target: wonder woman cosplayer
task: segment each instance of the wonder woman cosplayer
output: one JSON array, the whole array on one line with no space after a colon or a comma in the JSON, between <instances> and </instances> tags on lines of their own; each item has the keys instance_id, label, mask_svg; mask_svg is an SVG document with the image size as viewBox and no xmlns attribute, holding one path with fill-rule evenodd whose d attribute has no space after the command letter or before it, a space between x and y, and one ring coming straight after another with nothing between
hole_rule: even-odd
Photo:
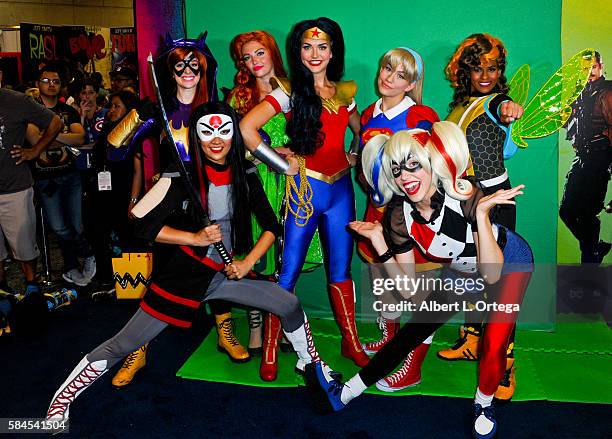
<instances>
[{"instance_id":1,"label":"wonder woman cosplayer","mask_svg":"<svg viewBox=\"0 0 612 439\"><path fill-rule=\"evenodd\" d=\"M468 167L469 153L465 136L455 123L444 121L433 123L431 134L423 130L400 131L391 137L380 135L370 140L363 151L362 164L368 182L381 196L383 205L389 202L383 223L353 222L351 228L371 241L381 261L391 270L401 270L405 276L414 277L414 247L418 246L428 258L449 264L447 276L472 276L478 273L487 283L497 283L496 304L521 304L533 269L533 257L529 246L521 237L502 225L491 223L489 213L494 206L514 204L513 197L522 194L522 186L500 191L486 197L478 185L460 177ZM316 366L308 367L307 374L312 380L314 373L322 387L321 393L329 409L338 410L397 367L409 352L414 349L457 311L450 308L435 314L413 313L409 321L370 361L362 370L345 384L335 381L328 381ZM496 434L497 424L492 406L493 395L505 371L507 345L519 312L513 309L511 313L492 311L487 316L487 328L483 337L477 389L474 404L474 437L488 438ZM444 290L436 290L427 297L428 302L449 303L454 295Z\"/></svg>"},{"instance_id":2,"label":"wonder woman cosplayer","mask_svg":"<svg viewBox=\"0 0 612 439\"><path fill-rule=\"evenodd\" d=\"M360 344L355 323L355 293L350 271L353 241L347 229L348 224L355 219L355 200L350 174L350 165L344 146L345 131L349 125L356 139L359 132L359 118L354 100L356 85L353 81L340 82L344 67L344 42L341 29L337 23L328 18L323 17L315 20L306 20L295 25L289 37L289 64L291 68L291 82L279 77L276 82L277 88L243 118L240 125L247 147L255 152L267 147L257 131L280 111L288 115L287 132L291 140L291 149L301 163L301 174L288 180L288 212L285 223L283 254L279 285L292 292L304 263L308 247L318 227L323 248L331 304L342 335L342 354L361 366L369 361Z\"/></svg>"}]
</instances>

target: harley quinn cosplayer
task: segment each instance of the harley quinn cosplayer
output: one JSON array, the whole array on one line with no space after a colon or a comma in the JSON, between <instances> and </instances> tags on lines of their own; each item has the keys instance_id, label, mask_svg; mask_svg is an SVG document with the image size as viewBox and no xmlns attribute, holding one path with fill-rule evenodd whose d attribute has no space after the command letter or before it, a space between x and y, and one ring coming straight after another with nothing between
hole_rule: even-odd
<instances>
[{"instance_id":1,"label":"harley quinn cosplayer","mask_svg":"<svg viewBox=\"0 0 612 439\"><path fill-rule=\"evenodd\" d=\"M446 119L458 124L466 134L472 166L468 171L468 175L474 175L483 187L486 196L500 189L508 189L512 187L503 160L511 156L506 154L508 142L512 142L510 134L510 124L522 116L524 109L507 95L508 87L505 72L507 51L500 40L488 34L473 34L464 40L454 53L445 69L446 74L454 89L453 101L449 104L451 111ZM460 336L453 347L437 352L440 358L448 360L456 360L460 359L477 360L479 355L479 343L482 330L481 315L475 312L465 314L468 321L460 329ZM496 394L497 399L510 400L515 390L514 341L514 330L509 346L508 364L505 375ZM493 214L494 221L510 229L515 231L516 219L516 209L514 205L504 205L495 207Z\"/></svg>"},{"instance_id":2,"label":"harley quinn cosplayer","mask_svg":"<svg viewBox=\"0 0 612 439\"><path fill-rule=\"evenodd\" d=\"M194 109L209 101L217 101L217 92L216 81L217 63L205 42L206 34L197 39L185 39L173 40L168 38L166 42L166 50L158 57L155 68L160 80L163 101L168 113L169 125L182 161L190 161L188 138L189 117ZM218 335L218 346L235 362L249 361L249 354L238 341L233 332L233 324L230 305L221 301L211 301L209 305L215 317ZM112 386L123 387L131 383L138 371L146 365L146 361L148 345L143 345L128 356L112 380ZM138 129L134 137L138 139L150 135L158 135L161 130L156 119L160 117L150 104L141 113L152 113L147 116L155 116ZM162 131L159 153L160 168L165 169L172 161L165 135ZM125 124L130 129L134 124ZM156 257L160 256L158 251Z\"/></svg>"},{"instance_id":3,"label":"harley quinn cosplayer","mask_svg":"<svg viewBox=\"0 0 612 439\"><path fill-rule=\"evenodd\" d=\"M287 179L288 214L285 221L284 244L279 285L293 292L305 259L308 247L318 227L323 250L331 304L342 335L341 353L361 367L369 361L360 344L355 323L355 295L350 269L354 241L346 228L355 218L355 200L350 174L351 166L344 147L344 134L349 125L358 141L359 119L354 99L357 87L353 81L340 82L344 67L344 42L342 32L338 24L330 19L324 17L314 20L306 20L295 25L288 40L291 81L281 78L276 80L277 87L241 121L240 127L247 147L255 153L269 149L257 131L275 115L282 112L288 116L287 133L291 140L290 148L301 164L299 176Z\"/></svg>"},{"instance_id":4,"label":"harley quinn cosplayer","mask_svg":"<svg viewBox=\"0 0 612 439\"><path fill-rule=\"evenodd\" d=\"M389 203L383 223L352 222L351 228L371 241L381 261L390 269L399 269L407 276L414 276L414 247L418 246L430 259L451 264L448 272L463 276L473 276L477 271L489 283L499 283L495 301L499 304L521 304L533 269L533 257L529 246L521 237L502 225L491 223L489 213L495 205L514 204L513 197L522 194L522 186L500 191L485 197L479 186L460 178L468 167L469 153L465 137L460 128L450 121L433 123L431 134L422 130L399 131L390 138L383 135L375 137L364 148L362 162L368 183L381 194L383 203ZM328 407L336 411L388 374L416 347L456 312L452 308L432 316L414 312L410 320L370 361L362 370L345 384L326 378L316 366L308 367L307 374L310 379L318 379ZM497 310L489 312L487 329L484 333L474 408L474 437L489 438L495 434L497 426L492 405L493 396L505 371L507 345L518 313L513 309L512 314ZM436 290L427 299L448 302L452 293Z\"/></svg>"},{"instance_id":5,"label":"harley quinn cosplayer","mask_svg":"<svg viewBox=\"0 0 612 439\"><path fill-rule=\"evenodd\" d=\"M415 50L405 47L390 49L381 59L377 81L378 91L381 97L364 110L361 117L360 148L378 134L391 135L397 131L415 128L430 130L432 123L440 120L434 110L422 104L422 92L424 77L424 64L422 58ZM420 383L420 369L433 337L429 338L407 357L403 367L395 373L385 379L386 385L379 389L392 392ZM381 347L399 331L401 312L383 311L378 319L382 334L382 338L376 341L363 344L364 351L371 355L376 353ZM382 221L386 206L379 206L373 198L378 198L377 194L371 194L367 200L364 222ZM368 239L360 237L357 244L358 253L369 263L375 263L377 255ZM428 262L418 250L415 254L418 272L438 268L439 264ZM362 174L360 179L367 192L369 187Z\"/></svg>"},{"instance_id":6,"label":"harley quinn cosplayer","mask_svg":"<svg viewBox=\"0 0 612 439\"><path fill-rule=\"evenodd\" d=\"M208 103L194 110L189 125L189 141L192 157L191 163L196 189L215 224L205 227L188 198L184 182L171 167L134 208L139 234L144 238L171 245L172 254L155 264L151 282L139 309L121 331L85 356L53 396L47 415L48 419L68 419L70 405L78 395L130 352L151 340L169 325L189 329L202 301L221 299L274 313L280 317L285 334L298 354L297 370L302 370L311 361L320 361L314 346L308 323L298 299L275 283L249 278L252 266L273 244L280 227L265 195L254 166L244 159L245 152L235 113L226 103ZM232 252L245 257L224 267L220 256L211 244L220 241ZM243 221L252 214L256 216L264 231L253 246L250 221Z\"/></svg>"}]
</instances>

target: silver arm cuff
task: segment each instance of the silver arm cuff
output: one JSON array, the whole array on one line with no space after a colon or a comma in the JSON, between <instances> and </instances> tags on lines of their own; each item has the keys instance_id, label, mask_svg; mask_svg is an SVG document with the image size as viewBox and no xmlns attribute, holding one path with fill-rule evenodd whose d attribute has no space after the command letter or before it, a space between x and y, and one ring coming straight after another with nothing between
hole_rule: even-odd
<instances>
[{"instance_id":1,"label":"silver arm cuff","mask_svg":"<svg viewBox=\"0 0 612 439\"><path fill-rule=\"evenodd\" d=\"M253 156L262 162L269 166L275 171L281 174L285 174L290 166L289 162L283 158L277 153L268 145L263 141L257 146L256 150L251 152Z\"/></svg>"}]
</instances>

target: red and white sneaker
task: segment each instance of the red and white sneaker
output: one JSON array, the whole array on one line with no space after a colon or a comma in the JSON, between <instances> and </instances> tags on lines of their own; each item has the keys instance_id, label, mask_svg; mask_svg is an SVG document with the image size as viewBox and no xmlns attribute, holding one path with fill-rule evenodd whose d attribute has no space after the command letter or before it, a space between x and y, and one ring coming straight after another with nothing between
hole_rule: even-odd
<instances>
[{"instance_id":1,"label":"red and white sneaker","mask_svg":"<svg viewBox=\"0 0 612 439\"><path fill-rule=\"evenodd\" d=\"M362 344L363 350L369 355L373 355L377 353L383 346L395 336L400 329L400 323L399 319L387 319L381 316L378 319L379 328L381 329L382 333L382 338L379 340Z\"/></svg>"},{"instance_id":2,"label":"red and white sneaker","mask_svg":"<svg viewBox=\"0 0 612 439\"><path fill-rule=\"evenodd\" d=\"M394 392L418 385L421 381L421 367L430 346L430 344L422 344L409 353L402 366L398 371L376 382L376 387L380 390L386 392Z\"/></svg>"}]
</instances>

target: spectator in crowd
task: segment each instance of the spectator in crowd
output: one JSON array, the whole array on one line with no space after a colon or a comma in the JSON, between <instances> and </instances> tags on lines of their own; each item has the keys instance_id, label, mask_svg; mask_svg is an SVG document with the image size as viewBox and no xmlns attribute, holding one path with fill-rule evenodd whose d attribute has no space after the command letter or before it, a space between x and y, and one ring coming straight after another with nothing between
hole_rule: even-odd
<instances>
[{"instance_id":1,"label":"spectator in crowd","mask_svg":"<svg viewBox=\"0 0 612 439\"><path fill-rule=\"evenodd\" d=\"M102 135L108 109L102 108L98 105L98 83L91 77L85 79L81 84L77 99L79 110L81 117L81 123L85 131L85 143L81 149L81 153L76 159L76 165L81 174L83 189L82 209L83 213L83 225L84 231L87 241L93 244L96 239L95 232L95 223L97 219L93 214L94 208L94 197L92 192L98 188L89 183L95 180L96 174L94 159L94 147L95 143Z\"/></svg>"},{"instance_id":2,"label":"spectator in crowd","mask_svg":"<svg viewBox=\"0 0 612 439\"><path fill-rule=\"evenodd\" d=\"M10 290L6 281L4 269L4 261L8 255L5 240L9 244L13 257L20 262L26 283L25 294L40 293L39 285L35 282L36 260L39 254L36 242L36 217L33 202L33 182L28 161L35 159L53 140L62 128L61 119L52 112L39 105L31 98L23 94L6 89L0 89L0 288ZM28 122L36 126L43 131L30 149L22 148L25 137Z\"/></svg>"},{"instance_id":3,"label":"spectator in crowd","mask_svg":"<svg viewBox=\"0 0 612 439\"><path fill-rule=\"evenodd\" d=\"M98 106L99 85L93 77L85 79L82 83L78 95L78 100L79 112L81 116L81 124L85 131L84 145L81 149L81 154L77 159L80 170L92 168L91 159L91 152L94 144L102 134L104 122L105 122L108 109Z\"/></svg>"},{"instance_id":4,"label":"spectator in crowd","mask_svg":"<svg viewBox=\"0 0 612 439\"><path fill-rule=\"evenodd\" d=\"M127 89L110 95L111 106L107 114L107 121L103 129L103 133L98 139L94 148L94 160L96 173L103 172L110 172L111 188L103 189L97 183L97 179L93 179L86 188L90 201L86 215L86 223L92 225L93 231L91 235L98 268L96 278L103 288L112 288L114 283L111 261L113 246L124 250L135 245L130 228L129 220L132 209L141 196L143 184L143 175L142 154L140 149L126 145L116 148L108 143L107 136L121 121L131 109L136 108L139 103L138 97Z\"/></svg>"},{"instance_id":5,"label":"spectator in crowd","mask_svg":"<svg viewBox=\"0 0 612 439\"><path fill-rule=\"evenodd\" d=\"M63 278L68 282L81 286L87 285L95 275L96 267L92 250L83 235L81 209L82 188L81 177L75 166L74 157L84 142L84 130L77 112L73 107L59 101L58 97L62 83L58 69L50 64L39 71L38 81L41 103L60 117L64 123L64 131L58 135L55 141L38 158L34 167L35 186L38 199L42 206L45 219L52 231L58 235L64 261ZM38 143L41 135L38 128L32 124L28 126L27 137L31 144Z\"/></svg>"},{"instance_id":6,"label":"spectator in crowd","mask_svg":"<svg viewBox=\"0 0 612 439\"><path fill-rule=\"evenodd\" d=\"M106 107L108 103L109 94L110 94L108 90L104 87L104 80L102 74L99 72L93 72L90 77L96 83L98 91L97 102L98 106L102 107Z\"/></svg>"},{"instance_id":7,"label":"spectator in crowd","mask_svg":"<svg viewBox=\"0 0 612 439\"><path fill-rule=\"evenodd\" d=\"M115 93L122 90L129 87L134 94L137 90L137 75L136 71L132 68L127 66L120 66L114 69L111 73L110 71L111 85L111 92Z\"/></svg>"}]
</instances>

